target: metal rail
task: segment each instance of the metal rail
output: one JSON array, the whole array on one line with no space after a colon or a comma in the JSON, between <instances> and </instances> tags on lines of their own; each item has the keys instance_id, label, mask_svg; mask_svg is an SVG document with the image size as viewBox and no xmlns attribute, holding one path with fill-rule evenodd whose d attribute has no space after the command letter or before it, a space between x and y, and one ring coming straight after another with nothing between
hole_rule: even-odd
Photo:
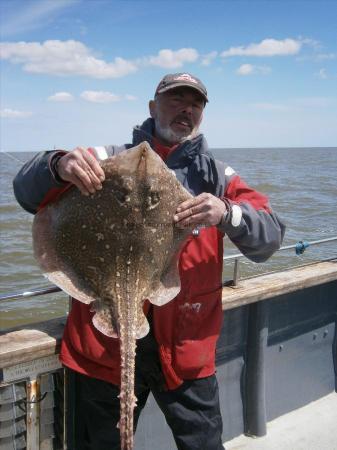
<instances>
[{"instance_id":1,"label":"metal rail","mask_svg":"<svg viewBox=\"0 0 337 450\"><path fill-rule=\"evenodd\" d=\"M337 241L337 237L331 237L333 238L329 238L313 241L307 242L309 241L300 241L295 244L281 247L276 251L278 252L291 249L295 249L297 255L303 253L306 248L313 245L318 245L324 243L333 241ZM246 256L240 253L239 254L235 254L223 257L223 260L233 260L244 257ZM304 246L304 248L303 252L299 253L297 249L302 248L303 248Z\"/></svg>"},{"instance_id":2,"label":"metal rail","mask_svg":"<svg viewBox=\"0 0 337 450\"><path fill-rule=\"evenodd\" d=\"M33 289L35 290L7 294L9 295L0 296L0 301L6 300L10 300L15 298L32 297L53 293L60 292L61 290L59 287L55 286L50 286L52 287Z\"/></svg>"},{"instance_id":3,"label":"metal rail","mask_svg":"<svg viewBox=\"0 0 337 450\"><path fill-rule=\"evenodd\" d=\"M15 293L11 293L0 297L0 302L2 301L16 299L21 298L32 297L54 293L59 292L62 290L56 286L51 286L51 287L35 289L34 290ZM295 249L297 255L303 254L306 249L310 246L323 244L328 242L337 241L337 236L335 237L329 238L313 241L300 241L296 244L285 246L280 248L277 252L291 249ZM246 256L240 253L222 257L225 261L234 260L234 269L233 280L231 284L233 286L237 286L239 278L239 259Z\"/></svg>"},{"instance_id":4,"label":"metal rail","mask_svg":"<svg viewBox=\"0 0 337 450\"><path fill-rule=\"evenodd\" d=\"M295 244L281 247L277 252L291 249L295 249L296 255L300 255L304 253L304 252L309 246L322 244L328 242L337 241L337 237L332 237L330 238L323 239L307 242L309 241L300 241ZM234 260L234 268L233 279L231 285L235 287L238 285L239 275L239 259L246 256L240 253L239 254L235 254L223 257L223 260Z\"/></svg>"}]
</instances>

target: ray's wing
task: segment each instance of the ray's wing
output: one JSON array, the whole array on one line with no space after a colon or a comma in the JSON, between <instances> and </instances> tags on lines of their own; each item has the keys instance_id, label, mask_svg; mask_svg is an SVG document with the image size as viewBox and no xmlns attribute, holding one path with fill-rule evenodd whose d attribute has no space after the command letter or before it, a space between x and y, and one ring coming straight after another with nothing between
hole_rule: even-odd
<instances>
[{"instance_id":1,"label":"ray's wing","mask_svg":"<svg viewBox=\"0 0 337 450\"><path fill-rule=\"evenodd\" d=\"M154 286L152 291L148 298L151 303L155 305L160 306L164 305L176 297L180 291L181 287L178 265L180 251L176 251L173 255L169 262L166 266L158 283Z\"/></svg>"},{"instance_id":2,"label":"ray's wing","mask_svg":"<svg viewBox=\"0 0 337 450\"><path fill-rule=\"evenodd\" d=\"M96 313L93 317L92 321L96 329L105 335L109 337L118 338L118 318L116 312L114 311L113 304L104 302L101 300L96 300L92 305L91 311Z\"/></svg>"},{"instance_id":3,"label":"ray's wing","mask_svg":"<svg viewBox=\"0 0 337 450\"><path fill-rule=\"evenodd\" d=\"M62 260L59 256L55 246L55 238L53 232L53 224L55 211L53 205L46 207L38 212L34 219L32 231L33 233L33 241L34 255L45 277L60 288L69 295L77 299L86 304L90 304L94 299L94 292L69 267L65 267Z\"/></svg>"}]
</instances>

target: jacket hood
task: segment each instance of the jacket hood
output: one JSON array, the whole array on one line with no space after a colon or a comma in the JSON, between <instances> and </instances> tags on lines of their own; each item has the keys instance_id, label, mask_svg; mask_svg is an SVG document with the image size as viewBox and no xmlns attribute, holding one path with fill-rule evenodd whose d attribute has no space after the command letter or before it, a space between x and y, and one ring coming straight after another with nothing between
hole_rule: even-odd
<instances>
[{"instance_id":1,"label":"jacket hood","mask_svg":"<svg viewBox=\"0 0 337 450\"><path fill-rule=\"evenodd\" d=\"M194 139L183 141L169 157L167 163L173 170L176 166L180 166L183 161L187 164L195 159L196 155L208 151L208 144L202 133L193 138ZM152 148L153 146L153 138L155 126L153 118L147 118L141 126L135 126L133 130L133 140L131 144L136 145L146 140Z\"/></svg>"}]
</instances>

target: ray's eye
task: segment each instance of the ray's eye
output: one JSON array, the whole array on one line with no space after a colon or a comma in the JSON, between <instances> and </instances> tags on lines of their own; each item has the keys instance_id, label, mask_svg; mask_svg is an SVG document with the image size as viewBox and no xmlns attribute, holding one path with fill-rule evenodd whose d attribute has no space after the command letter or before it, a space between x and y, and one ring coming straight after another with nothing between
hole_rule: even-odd
<instances>
[{"instance_id":1,"label":"ray's eye","mask_svg":"<svg viewBox=\"0 0 337 450\"><path fill-rule=\"evenodd\" d=\"M155 191L151 191L150 193L149 191L146 201L146 209L149 210L153 209L157 207L160 201L160 197L159 192Z\"/></svg>"},{"instance_id":2,"label":"ray's eye","mask_svg":"<svg viewBox=\"0 0 337 450\"><path fill-rule=\"evenodd\" d=\"M118 189L120 190L116 190L114 193L116 199L120 205L124 205L130 201L130 198L126 189Z\"/></svg>"}]
</instances>

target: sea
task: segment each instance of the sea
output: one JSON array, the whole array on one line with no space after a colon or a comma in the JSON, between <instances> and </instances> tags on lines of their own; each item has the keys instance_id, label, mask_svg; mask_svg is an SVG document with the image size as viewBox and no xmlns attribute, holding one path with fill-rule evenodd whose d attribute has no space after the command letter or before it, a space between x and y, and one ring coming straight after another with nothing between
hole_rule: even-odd
<instances>
[{"instance_id":1,"label":"sea","mask_svg":"<svg viewBox=\"0 0 337 450\"><path fill-rule=\"evenodd\" d=\"M291 248L277 252L266 262L261 264L252 263L245 258L240 259L239 269L240 277L249 277L332 258L337 258L337 240L323 243L319 245L311 244L302 255L296 255L293 246L300 241L314 242L330 238L337 237L337 147L323 148L228 148L212 150L216 158L227 163L251 186L269 196L271 205L287 227L283 245ZM49 282L44 278L33 257L31 231L33 216L21 208L16 202L12 187L12 180L23 164L34 156L34 153L14 152L10 153L0 152L0 284L0 330L63 316L67 314L69 302L67 297L63 292L33 297L21 297L10 300L1 299L6 295L25 292L50 286ZM224 281L232 279L234 262L230 260L225 260L223 277ZM225 255L238 254L237 250L226 236L225 239Z\"/></svg>"}]
</instances>

